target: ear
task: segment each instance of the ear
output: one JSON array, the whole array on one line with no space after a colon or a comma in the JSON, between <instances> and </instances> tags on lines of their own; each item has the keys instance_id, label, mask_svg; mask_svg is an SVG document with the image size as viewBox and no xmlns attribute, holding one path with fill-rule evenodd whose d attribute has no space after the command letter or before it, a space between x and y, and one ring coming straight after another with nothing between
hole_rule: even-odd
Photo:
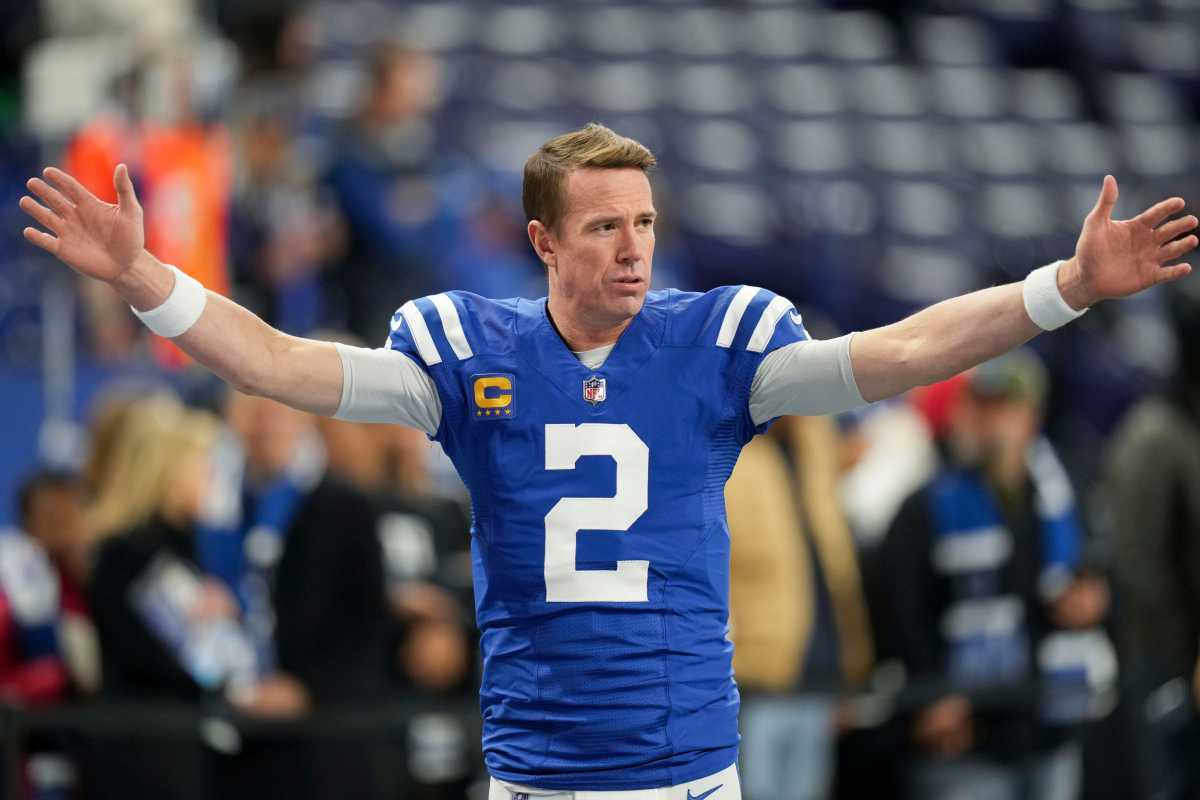
<instances>
[{"instance_id":1,"label":"ear","mask_svg":"<svg viewBox=\"0 0 1200 800\"><path fill-rule=\"evenodd\" d=\"M548 268L556 268L556 242L553 233L539 220L528 221L527 233L533 248L540 261Z\"/></svg>"}]
</instances>

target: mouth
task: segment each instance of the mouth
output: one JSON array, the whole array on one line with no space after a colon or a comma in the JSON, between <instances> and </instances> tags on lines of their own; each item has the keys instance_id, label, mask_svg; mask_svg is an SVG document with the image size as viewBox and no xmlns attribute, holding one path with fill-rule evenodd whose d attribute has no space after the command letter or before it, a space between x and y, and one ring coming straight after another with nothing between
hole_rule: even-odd
<instances>
[{"instance_id":1,"label":"mouth","mask_svg":"<svg viewBox=\"0 0 1200 800\"><path fill-rule=\"evenodd\" d=\"M616 278L613 282L623 286L636 286L644 284L644 279L638 276L631 275L629 276L624 276Z\"/></svg>"}]
</instances>

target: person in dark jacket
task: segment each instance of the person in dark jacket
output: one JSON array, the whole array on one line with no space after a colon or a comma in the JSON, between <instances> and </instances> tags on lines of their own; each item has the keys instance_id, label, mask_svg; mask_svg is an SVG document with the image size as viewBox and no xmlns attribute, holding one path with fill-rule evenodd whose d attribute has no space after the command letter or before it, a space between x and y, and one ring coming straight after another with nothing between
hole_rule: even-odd
<instances>
[{"instance_id":1,"label":"person in dark jacket","mask_svg":"<svg viewBox=\"0 0 1200 800\"><path fill-rule=\"evenodd\" d=\"M207 572L222 579L236 597L255 649L260 670L294 679L299 695L291 699L288 687L268 687L268 695L243 698L252 710L261 702L274 703L277 688L298 710L349 708L366 709L387 697L390 635L381 545L377 536L377 512L369 497L326 473L326 453L314 429L312 417L265 398L230 393L225 408L225 420L240 440L245 458L239 487L241 500L238 522L229 527L213 526L201 530L201 557ZM382 751L364 742L343 739L314 742L295 771L303 777L304 797L374 797L388 790Z\"/></svg>"},{"instance_id":2,"label":"person in dark jacket","mask_svg":"<svg viewBox=\"0 0 1200 800\"><path fill-rule=\"evenodd\" d=\"M882 651L904 663L911 690L925 696L907 729L915 755L907 770L907 796L924 800L958 797L1065 799L1079 796L1083 768L1075 728L1093 713L1096 687L1112 684L1116 663L1106 636L1096 627L1107 610L1107 587L1101 579L1082 573L1082 533L1068 477L1038 430L1046 381L1044 369L1032 354L1019 351L983 365L971 375L951 417L947 463L903 505L877 555L878 625Z\"/></svg>"},{"instance_id":3,"label":"person in dark jacket","mask_svg":"<svg viewBox=\"0 0 1200 800\"><path fill-rule=\"evenodd\" d=\"M208 459L217 429L216 420L197 412L188 412L170 398L155 396L131 403L118 431L114 430L103 486L91 499L90 514L95 547L87 587L102 656L102 699L124 709L133 704L169 704L188 710L219 694L226 677L219 670L192 671L197 632L222 619L231 624L235 614L230 595L213 581L204 582L190 534L208 484ZM163 796L204 799L212 791L210 761L205 751L190 740L131 734L119 741L94 741L85 758L85 783L100 796Z\"/></svg>"},{"instance_id":4,"label":"person in dark jacket","mask_svg":"<svg viewBox=\"0 0 1200 800\"><path fill-rule=\"evenodd\" d=\"M1195 345L1200 334L1200 297L1181 289L1169 295L1168 309L1180 346L1180 363L1172 384L1165 391L1145 398L1128 413L1110 447L1107 484L1115 542L1115 575L1122 605L1118 618L1122 650L1142 754L1147 796L1167 799L1200 797L1200 718L1195 707L1200 703L1200 354Z\"/></svg>"}]
</instances>

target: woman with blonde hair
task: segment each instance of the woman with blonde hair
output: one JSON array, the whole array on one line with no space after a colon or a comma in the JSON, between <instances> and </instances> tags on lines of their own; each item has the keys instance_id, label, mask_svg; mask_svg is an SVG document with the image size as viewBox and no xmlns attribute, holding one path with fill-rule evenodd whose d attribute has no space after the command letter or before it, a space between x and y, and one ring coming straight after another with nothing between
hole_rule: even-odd
<instances>
[{"instance_id":1,"label":"woman with blonde hair","mask_svg":"<svg viewBox=\"0 0 1200 800\"><path fill-rule=\"evenodd\" d=\"M89 532L95 541L146 522L159 514L178 527L186 527L199 512L209 478L208 456L219 431L218 421L208 413L188 409L168 394L155 394L143 398L110 403L98 417L98 446L93 452L87 471L92 490L88 513Z\"/></svg>"},{"instance_id":2,"label":"woman with blonde hair","mask_svg":"<svg viewBox=\"0 0 1200 800\"><path fill-rule=\"evenodd\" d=\"M102 694L117 702L165 700L197 704L220 693L230 676L225 660L210 658L215 635L238 628L236 605L227 589L205 575L197 553L195 530L212 474L211 457L221 428L218 420L209 413L191 410L167 393L117 397L102 405L93 422L95 446L85 473L91 490L87 519L92 550L88 595L101 645L103 668ZM134 739L117 747L97 746L93 767L99 784L119 796L178 796L185 799L209 796L210 765L206 753L189 742Z\"/></svg>"}]
</instances>

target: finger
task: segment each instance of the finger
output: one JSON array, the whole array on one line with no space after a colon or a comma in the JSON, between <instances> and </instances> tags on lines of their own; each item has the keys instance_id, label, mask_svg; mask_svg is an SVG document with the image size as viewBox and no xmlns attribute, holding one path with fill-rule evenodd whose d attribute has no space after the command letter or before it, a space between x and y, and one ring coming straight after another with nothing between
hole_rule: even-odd
<instances>
[{"instance_id":1,"label":"finger","mask_svg":"<svg viewBox=\"0 0 1200 800\"><path fill-rule=\"evenodd\" d=\"M139 205L129 173L127 166L122 162L115 168L113 181L118 197L118 202L121 207L138 208Z\"/></svg>"},{"instance_id":2,"label":"finger","mask_svg":"<svg viewBox=\"0 0 1200 800\"><path fill-rule=\"evenodd\" d=\"M23 234L26 240L52 254L57 255L59 240L55 237L31 227L27 227L23 229Z\"/></svg>"},{"instance_id":3,"label":"finger","mask_svg":"<svg viewBox=\"0 0 1200 800\"><path fill-rule=\"evenodd\" d=\"M1174 197L1162 201L1147 209L1135 219L1154 229L1167 218L1181 210L1185 204L1184 198Z\"/></svg>"},{"instance_id":4,"label":"finger","mask_svg":"<svg viewBox=\"0 0 1200 800\"><path fill-rule=\"evenodd\" d=\"M1200 223L1196 216L1189 216L1169 221L1163 224L1155 230L1155 241L1160 244L1164 244L1193 229Z\"/></svg>"},{"instance_id":5,"label":"finger","mask_svg":"<svg viewBox=\"0 0 1200 800\"><path fill-rule=\"evenodd\" d=\"M1186 263L1182 263L1160 268L1157 272L1155 278L1155 284L1166 283L1180 279L1189 275L1192 269L1190 264Z\"/></svg>"},{"instance_id":6,"label":"finger","mask_svg":"<svg viewBox=\"0 0 1200 800\"><path fill-rule=\"evenodd\" d=\"M24 196L19 201L19 207L41 225L56 233L60 233L64 221L49 209L36 202L32 197Z\"/></svg>"},{"instance_id":7,"label":"finger","mask_svg":"<svg viewBox=\"0 0 1200 800\"><path fill-rule=\"evenodd\" d=\"M91 197L91 193L69 174L54 167L48 167L43 170L43 175L70 199L73 203L78 204Z\"/></svg>"},{"instance_id":8,"label":"finger","mask_svg":"<svg viewBox=\"0 0 1200 800\"><path fill-rule=\"evenodd\" d=\"M1103 180L1101 190L1096 204L1091 213L1094 216L1105 219L1111 218L1119 194L1116 179L1111 175L1106 175Z\"/></svg>"},{"instance_id":9,"label":"finger","mask_svg":"<svg viewBox=\"0 0 1200 800\"><path fill-rule=\"evenodd\" d=\"M1182 239L1168 243L1159 249L1158 254L1158 259L1160 263L1172 261L1195 248L1200 242L1196 235L1190 235Z\"/></svg>"},{"instance_id":10,"label":"finger","mask_svg":"<svg viewBox=\"0 0 1200 800\"><path fill-rule=\"evenodd\" d=\"M74 205L64 196L44 181L38 178L30 178L25 185L33 192L60 217L65 217L74 209Z\"/></svg>"}]
</instances>

